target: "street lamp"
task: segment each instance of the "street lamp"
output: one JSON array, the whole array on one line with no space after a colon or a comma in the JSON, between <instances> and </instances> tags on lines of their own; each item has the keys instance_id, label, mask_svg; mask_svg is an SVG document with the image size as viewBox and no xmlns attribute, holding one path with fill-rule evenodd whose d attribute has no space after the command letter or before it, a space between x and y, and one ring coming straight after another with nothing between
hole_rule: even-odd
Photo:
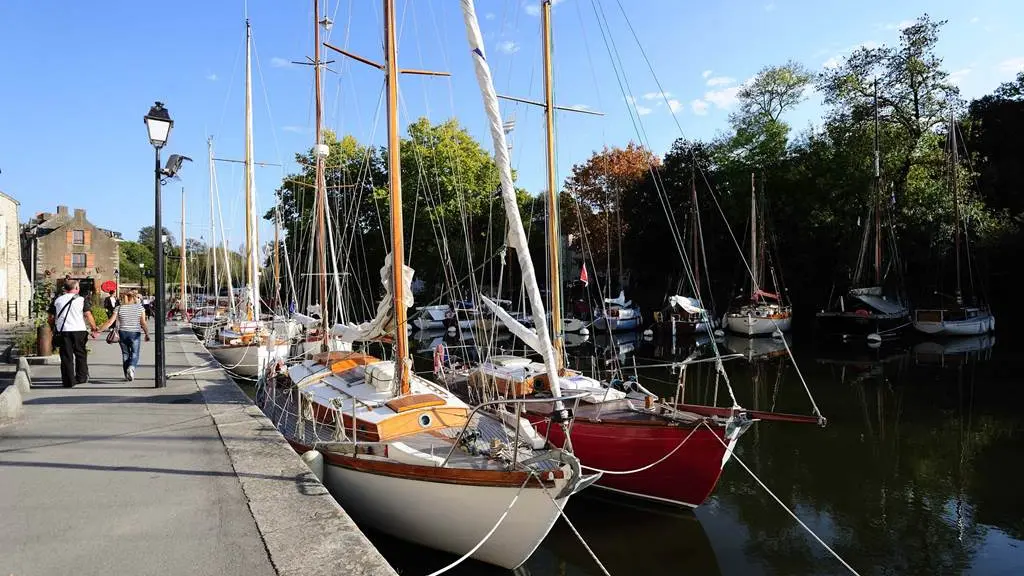
<instances>
[{"instance_id":1,"label":"street lamp","mask_svg":"<svg viewBox=\"0 0 1024 576\"><path fill-rule=\"evenodd\" d=\"M154 252L156 260L156 288L154 318L156 326L155 335L155 387L160 388L166 387L164 348L164 258L162 242L161 193L161 180L164 176L161 166L160 152L168 140L173 124L168 111L158 100L144 117L150 142L155 151L155 195Z\"/></svg>"}]
</instances>

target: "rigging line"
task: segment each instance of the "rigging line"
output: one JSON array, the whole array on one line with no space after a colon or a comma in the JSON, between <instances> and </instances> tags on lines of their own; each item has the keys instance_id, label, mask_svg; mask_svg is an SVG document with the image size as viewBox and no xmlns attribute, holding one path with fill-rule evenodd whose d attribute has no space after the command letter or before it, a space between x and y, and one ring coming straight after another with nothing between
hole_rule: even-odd
<instances>
[{"instance_id":1,"label":"rigging line","mask_svg":"<svg viewBox=\"0 0 1024 576\"><path fill-rule=\"evenodd\" d=\"M565 513L563 507L557 505L557 503L546 487L542 484L543 489L557 509L560 515L589 554L592 560L596 563L598 567L605 576L611 576L608 570L598 558L596 554L586 542Z\"/></svg>"},{"instance_id":2,"label":"rigging line","mask_svg":"<svg viewBox=\"0 0 1024 576\"><path fill-rule=\"evenodd\" d=\"M268 119L272 127L271 133L274 144L277 161L280 166L281 173L282 178L286 176L280 145L277 136L277 132L273 127L275 126L269 97L256 44L255 36L252 36L252 47L256 62L256 66L260 81L260 85L264 95L264 103L267 110Z\"/></svg>"},{"instance_id":3,"label":"rigging line","mask_svg":"<svg viewBox=\"0 0 1024 576\"><path fill-rule=\"evenodd\" d=\"M784 504L780 498L766 486L762 480L747 466L737 454L733 450L732 457L773 499L809 534L837 560L853 574L859 576L859 573L837 553L830 547L788 507ZM715 438L728 451L729 447L717 434L713 434ZM707 426L706 422L702 422L702 425Z\"/></svg>"}]
</instances>

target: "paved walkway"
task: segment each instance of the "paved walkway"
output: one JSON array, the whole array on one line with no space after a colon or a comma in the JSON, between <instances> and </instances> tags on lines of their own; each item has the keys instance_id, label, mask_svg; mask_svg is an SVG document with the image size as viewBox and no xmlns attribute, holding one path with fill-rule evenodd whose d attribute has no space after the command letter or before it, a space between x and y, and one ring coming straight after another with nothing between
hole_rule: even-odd
<instances>
[{"instance_id":1,"label":"paved walkway","mask_svg":"<svg viewBox=\"0 0 1024 576\"><path fill-rule=\"evenodd\" d=\"M33 390L26 394L22 419L0 429L0 572L6 575L93 574L207 574L216 576L333 573L394 574L279 436L220 370L171 379L165 389L153 388L154 343L145 343L136 382L123 382L119 347L99 339L90 341L90 383L70 389L61 388L58 366L33 366ZM196 364L198 344L183 331L168 330L167 370L170 374Z\"/></svg>"}]
</instances>

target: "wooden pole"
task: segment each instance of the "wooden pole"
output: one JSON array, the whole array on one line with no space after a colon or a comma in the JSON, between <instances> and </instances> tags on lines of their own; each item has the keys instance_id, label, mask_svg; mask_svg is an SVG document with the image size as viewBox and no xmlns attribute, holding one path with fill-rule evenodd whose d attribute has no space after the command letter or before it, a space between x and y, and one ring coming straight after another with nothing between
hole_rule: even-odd
<instances>
[{"instance_id":1,"label":"wooden pole","mask_svg":"<svg viewBox=\"0 0 1024 576\"><path fill-rule=\"evenodd\" d=\"M542 12L544 84L545 99L544 104L546 128L546 172L548 192L548 216L547 220L549 256L549 278L551 298L551 315L552 343L556 358L555 363L560 371L563 367L563 346L564 342L563 331L560 267L560 254L561 242L559 226L559 209L555 170L554 116L551 29L550 17L551 11L551 0L545 0L542 4Z\"/></svg>"},{"instance_id":2,"label":"wooden pole","mask_svg":"<svg viewBox=\"0 0 1024 576\"><path fill-rule=\"evenodd\" d=\"M324 157L320 152L322 141L322 108L320 27L319 18L319 0L314 0L314 51L315 101L316 145L314 149L316 172L316 203L318 238L319 297L321 309L321 329L322 335L321 352L329 350L329 308L327 302L326 209L327 211Z\"/></svg>"}]
</instances>

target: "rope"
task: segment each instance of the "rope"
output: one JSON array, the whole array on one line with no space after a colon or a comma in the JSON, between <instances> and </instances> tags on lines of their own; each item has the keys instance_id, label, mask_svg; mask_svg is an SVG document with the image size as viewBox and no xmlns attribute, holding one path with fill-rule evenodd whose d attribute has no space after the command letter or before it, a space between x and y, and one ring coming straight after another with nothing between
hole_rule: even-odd
<instances>
[{"instance_id":1,"label":"rope","mask_svg":"<svg viewBox=\"0 0 1024 576\"><path fill-rule=\"evenodd\" d=\"M546 487L542 483L542 487L546 495L550 498L552 502L558 510L560 515L581 543L602 572L606 576L611 576L609 572L600 561L597 556L583 538L564 512L563 508L558 506L557 503Z\"/></svg>"},{"instance_id":2,"label":"rope","mask_svg":"<svg viewBox=\"0 0 1024 576\"><path fill-rule=\"evenodd\" d=\"M695 426L685 438L673 449L663 457L656 461L642 467L626 471L616 471L604 470L585 465L581 461L581 467L610 475L627 475L642 472L655 466L666 460L682 447L692 436L700 426L701 423L706 425L706 421L702 420L698 426Z\"/></svg>"},{"instance_id":3,"label":"rope","mask_svg":"<svg viewBox=\"0 0 1024 576\"><path fill-rule=\"evenodd\" d=\"M788 507L784 504L778 496L772 492L756 474L733 452L731 457L742 466L760 486L805 530L835 558L855 576L859 576L859 573L830 547ZM715 434L715 438L728 450L728 446ZM706 421L701 423L706 425Z\"/></svg>"},{"instance_id":4,"label":"rope","mask_svg":"<svg viewBox=\"0 0 1024 576\"><path fill-rule=\"evenodd\" d=\"M535 472L531 471L507 507L494 525L475 546L458 559L446 566L428 575L429 576L437 576L450 570L460 564L475 553L481 546L487 542L497 529L503 522L520 496L527 483L536 476ZM542 487L546 490L542 482L540 482Z\"/></svg>"}]
</instances>

